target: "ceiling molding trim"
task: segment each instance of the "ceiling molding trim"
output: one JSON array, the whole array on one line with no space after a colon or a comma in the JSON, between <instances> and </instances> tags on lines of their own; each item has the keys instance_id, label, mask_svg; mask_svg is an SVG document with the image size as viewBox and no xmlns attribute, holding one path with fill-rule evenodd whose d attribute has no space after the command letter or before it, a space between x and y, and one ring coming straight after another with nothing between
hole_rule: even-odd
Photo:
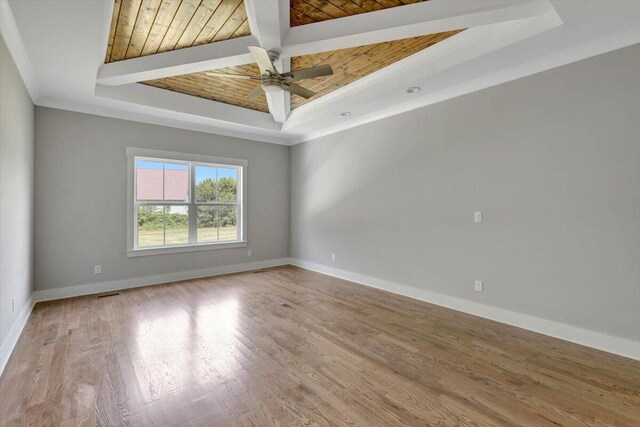
<instances>
[{"instance_id":1,"label":"ceiling molding trim","mask_svg":"<svg viewBox=\"0 0 640 427\"><path fill-rule=\"evenodd\" d=\"M279 133L281 125L273 121L270 114L211 100L201 98L142 84L133 83L128 85L116 86L96 86L95 96L111 99L144 106L151 107L158 112L163 111L169 114L186 116L192 118L199 118L221 127L228 127L248 131L262 131Z\"/></svg>"},{"instance_id":2,"label":"ceiling molding trim","mask_svg":"<svg viewBox=\"0 0 640 427\"><path fill-rule=\"evenodd\" d=\"M383 110L318 131L297 135L290 138L290 145L295 145L313 140L382 119L407 112L505 83L566 65L612 51L640 43L640 26L632 29L628 29L560 52L503 70L483 76L474 80L456 85L418 99L393 106Z\"/></svg>"},{"instance_id":3,"label":"ceiling molding trim","mask_svg":"<svg viewBox=\"0 0 640 427\"><path fill-rule=\"evenodd\" d=\"M263 132L254 132L242 129L230 129L212 124L203 120L194 121L181 120L180 114L173 113L167 115L147 114L144 107L117 101L110 107L84 103L73 100L64 100L56 98L42 98L37 105L43 107L51 108L119 119L136 122L168 127L236 138L282 145L290 145L290 141L281 134L267 134Z\"/></svg>"},{"instance_id":4,"label":"ceiling molding trim","mask_svg":"<svg viewBox=\"0 0 640 427\"><path fill-rule=\"evenodd\" d=\"M33 67L29 58L10 6L8 0L0 0L0 32L15 63L21 77L34 104L38 101L41 93L38 82Z\"/></svg>"},{"instance_id":5,"label":"ceiling molding trim","mask_svg":"<svg viewBox=\"0 0 640 427\"><path fill-rule=\"evenodd\" d=\"M431 34L535 17L553 8L548 0L539 0L522 2L487 0L461 0L457 1L431 1L418 3L304 25L291 28L283 46L282 55L290 57L371 44Z\"/></svg>"}]
</instances>

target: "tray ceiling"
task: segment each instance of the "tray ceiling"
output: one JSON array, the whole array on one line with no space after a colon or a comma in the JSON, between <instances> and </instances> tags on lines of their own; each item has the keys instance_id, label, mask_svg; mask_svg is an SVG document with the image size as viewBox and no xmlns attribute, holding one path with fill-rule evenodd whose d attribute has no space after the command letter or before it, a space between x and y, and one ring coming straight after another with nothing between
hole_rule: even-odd
<instances>
[{"instance_id":1,"label":"tray ceiling","mask_svg":"<svg viewBox=\"0 0 640 427\"><path fill-rule=\"evenodd\" d=\"M415 3L428 0L290 0L290 26L292 27L344 17Z\"/></svg>"},{"instance_id":2,"label":"tray ceiling","mask_svg":"<svg viewBox=\"0 0 640 427\"><path fill-rule=\"evenodd\" d=\"M190 47L248 35L250 31L243 0L115 0L105 61L107 63Z\"/></svg>"},{"instance_id":3,"label":"tray ceiling","mask_svg":"<svg viewBox=\"0 0 640 427\"><path fill-rule=\"evenodd\" d=\"M305 99L296 95L291 95L291 109L296 108L331 92L376 71L444 40L460 32L461 30L452 31L386 42L295 57L291 58L291 70L297 70L323 64L331 64L335 75L300 82L299 85L318 93L311 98ZM239 80L207 76L206 71L148 81L142 83L152 86L259 111L268 112L266 99L263 95L252 100L246 98L258 85L257 81ZM217 72L241 74L260 75L256 64L249 65L218 69Z\"/></svg>"},{"instance_id":4,"label":"tray ceiling","mask_svg":"<svg viewBox=\"0 0 640 427\"><path fill-rule=\"evenodd\" d=\"M293 71L322 64L328 64L332 66L334 74L325 78L303 81L301 85L317 93L313 98L305 99L298 96L291 96L291 107L295 108L320 97L387 66L444 40L460 32L461 30L452 31L363 46L325 52L292 58L291 67Z\"/></svg>"},{"instance_id":5,"label":"tray ceiling","mask_svg":"<svg viewBox=\"0 0 640 427\"><path fill-rule=\"evenodd\" d=\"M244 0L115 0L105 58L105 64L250 35L249 25ZM296 95L291 96L291 108L296 108L456 34L458 30L435 34L324 52L291 58L291 69L296 70L321 64L330 64L334 70L334 76L301 82L301 85L318 93L308 100ZM258 85L255 81L235 80L208 76L205 71L145 81L141 83L163 89L263 112L269 112L266 99L263 95L251 100L246 98ZM424 0L289 0L290 27L292 27L416 3ZM260 75L255 63L216 70L222 72Z\"/></svg>"},{"instance_id":6,"label":"tray ceiling","mask_svg":"<svg viewBox=\"0 0 640 427\"><path fill-rule=\"evenodd\" d=\"M221 0L184 1L170 0L107 0L108 6L101 2L69 2L65 0L9 0L10 8L18 11L17 27L30 29L23 38L14 37L19 47L21 40L34 58L35 77L27 71L27 78L38 78L34 97L51 106L76 103L82 111L102 111L115 116L280 143L297 143L514 79L612 48L611 39L619 48L637 42L637 4L620 1L615 8L554 0L513 1L509 0L427 1L404 5L403 0L235 0L235 8L223 23L213 17L229 4ZM244 99L255 84L211 78L204 73L213 70L254 73L249 46L261 46L282 52L277 66L284 71L328 61L341 75L300 82L320 93L310 103L284 92L270 91L267 115L264 98ZM34 24L32 17L51 15L55 9L55 16L68 16L68 20L49 25L45 18ZM101 63L109 44L108 62L97 66L86 58L97 56ZM180 10L190 6L193 14L185 21ZM232 13L241 17L234 28L229 29ZM407 93L407 87L420 86L422 91ZM175 11L168 19L161 18L166 9ZM54 40L69 40L60 50ZM238 31L241 26L251 31L247 36ZM208 32L214 36L203 40L201 34ZM56 39L41 38L46 32ZM83 26L72 25L81 18Z\"/></svg>"}]
</instances>

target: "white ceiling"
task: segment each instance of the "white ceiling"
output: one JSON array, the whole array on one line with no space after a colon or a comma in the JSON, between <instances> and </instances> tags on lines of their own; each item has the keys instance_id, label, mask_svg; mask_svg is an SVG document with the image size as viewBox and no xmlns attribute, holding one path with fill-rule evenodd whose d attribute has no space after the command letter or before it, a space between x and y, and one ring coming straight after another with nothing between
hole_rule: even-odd
<instances>
[{"instance_id":1,"label":"white ceiling","mask_svg":"<svg viewBox=\"0 0 640 427\"><path fill-rule=\"evenodd\" d=\"M495 85L640 42L640 0L538 0L516 1L490 0L437 0L292 28L288 27L288 0L245 0L253 36L105 65L104 60L113 0L0 0L0 31L7 44L34 101L38 105L282 144L293 144ZM217 64L247 63L246 44L256 44L280 50L283 61L280 66L285 69L291 56L450 30L468 28L459 34L292 111L283 124L275 122L268 114L134 83L153 77L206 70ZM404 91L412 85L423 89L413 95ZM352 113L347 117L340 115L345 111Z\"/></svg>"}]
</instances>

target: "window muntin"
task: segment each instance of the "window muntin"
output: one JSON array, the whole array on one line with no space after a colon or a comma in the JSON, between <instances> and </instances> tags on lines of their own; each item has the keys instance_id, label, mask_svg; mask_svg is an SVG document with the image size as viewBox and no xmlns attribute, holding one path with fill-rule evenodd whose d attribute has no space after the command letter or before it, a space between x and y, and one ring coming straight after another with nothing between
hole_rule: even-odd
<instances>
[{"instance_id":1,"label":"window muntin","mask_svg":"<svg viewBox=\"0 0 640 427\"><path fill-rule=\"evenodd\" d=\"M134 229L133 250L179 246L191 246L242 241L241 181L243 166L151 158L134 156Z\"/></svg>"}]
</instances>

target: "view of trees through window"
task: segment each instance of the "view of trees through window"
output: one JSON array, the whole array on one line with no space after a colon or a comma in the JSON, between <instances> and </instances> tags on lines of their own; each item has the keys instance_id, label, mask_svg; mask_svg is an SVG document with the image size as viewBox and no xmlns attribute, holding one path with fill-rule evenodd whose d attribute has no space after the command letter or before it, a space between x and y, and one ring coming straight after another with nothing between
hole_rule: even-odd
<instances>
[{"instance_id":1,"label":"view of trees through window","mask_svg":"<svg viewBox=\"0 0 640 427\"><path fill-rule=\"evenodd\" d=\"M189 195L189 166L185 164L174 164L170 163L138 160L136 163L138 247L147 247L189 244L189 209L196 209L196 243L209 243L223 241L234 241L238 239L237 227L238 217L237 169L202 165L192 165L195 169L195 185L193 196ZM192 196L195 202L189 205Z\"/></svg>"}]
</instances>

